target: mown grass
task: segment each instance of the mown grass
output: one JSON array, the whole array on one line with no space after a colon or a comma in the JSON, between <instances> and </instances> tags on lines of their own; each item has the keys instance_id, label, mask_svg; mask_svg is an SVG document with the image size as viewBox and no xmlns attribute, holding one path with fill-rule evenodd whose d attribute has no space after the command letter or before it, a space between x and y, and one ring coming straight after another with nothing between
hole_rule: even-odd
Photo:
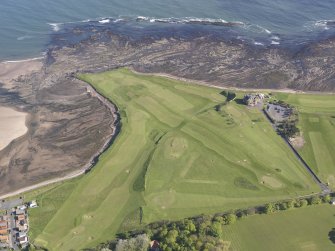
<instances>
[{"instance_id":1,"label":"mown grass","mask_svg":"<svg viewBox=\"0 0 335 251\"><path fill-rule=\"evenodd\" d=\"M299 116L300 120L298 125L302 131L305 142L304 146L299 151L305 160L318 175L323 182L328 183L334 190L335 186L335 154L334 156L335 148L335 95L286 94L276 94L276 97L297 107L299 111Z\"/></svg>"},{"instance_id":2,"label":"mown grass","mask_svg":"<svg viewBox=\"0 0 335 251\"><path fill-rule=\"evenodd\" d=\"M62 183L53 185L49 187L43 188L39 190L29 193L24 197L25 201L38 200L38 208L29 209L29 217L30 223L29 235L31 239L35 239L39 235L61 206L64 202L69 196L77 184L80 178L76 178L76 179Z\"/></svg>"},{"instance_id":3,"label":"mown grass","mask_svg":"<svg viewBox=\"0 0 335 251\"><path fill-rule=\"evenodd\" d=\"M60 199L54 203L52 191L44 199L43 207L36 209L36 215L45 207L46 220L42 223L32 220L36 245L44 246L51 250L76 250L94 245L112 238L117 231L128 229L140 224L138 214L140 207L143 213L141 217L143 224L164 219L178 219L198 214L220 212L235 208L245 207L318 191L318 188L292 153L266 120L261 112L256 109L250 109L233 101L221 107L219 112L215 107L225 101L225 97L217 89L193 85L158 77L137 75L125 69L96 74L85 74L80 77L90 83L102 94L118 106L122 120L122 129L112 147L101 156L97 165L89 174L84 176L73 186L62 186L54 192ZM277 186L271 186L271 182L263 184L263 180L271 180ZM58 210L46 210L49 204Z\"/></svg>"},{"instance_id":4,"label":"mown grass","mask_svg":"<svg viewBox=\"0 0 335 251\"><path fill-rule=\"evenodd\" d=\"M335 225L335 207L331 205L324 205L309 206L305 208L293 209L286 211L281 211L267 215L256 215L247 217L237 221L235 224L223 227L223 238L230 246L231 250L256 250L260 251L265 250L281 251L284 250L307 251L327 251L334 250L335 244L330 241L328 235Z\"/></svg>"}]
</instances>

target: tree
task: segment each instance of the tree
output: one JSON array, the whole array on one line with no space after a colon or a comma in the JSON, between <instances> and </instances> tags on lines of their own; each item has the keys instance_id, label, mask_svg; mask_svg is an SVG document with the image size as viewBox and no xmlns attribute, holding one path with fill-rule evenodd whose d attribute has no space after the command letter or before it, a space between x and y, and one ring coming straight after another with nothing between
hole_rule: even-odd
<instances>
[{"instance_id":1,"label":"tree","mask_svg":"<svg viewBox=\"0 0 335 251\"><path fill-rule=\"evenodd\" d=\"M196 227L194 223L190 220L185 220L184 223L184 229L187 230L191 233L197 232L196 231Z\"/></svg>"},{"instance_id":2,"label":"tree","mask_svg":"<svg viewBox=\"0 0 335 251\"><path fill-rule=\"evenodd\" d=\"M264 212L267 214L271 213L275 211L275 205L273 203L269 203L267 204L266 204L264 208Z\"/></svg>"},{"instance_id":3,"label":"tree","mask_svg":"<svg viewBox=\"0 0 335 251\"><path fill-rule=\"evenodd\" d=\"M286 202L283 202L279 203L279 209L282 210L287 210L288 208L287 203Z\"/></svg>"},{"instance_id":4,"label":"tree","mask_svg":"<svg viewBox=\"0 0 335 251\"><path fill-rule=\"evenodd\" d=\"M319 196L314 196L309 200L309 204L312 205L316 205L321 203L321 200Z\"/></svg>"},{"instance_id":5,"label":"tree","mask_svg":"<svg viewBox=\"0 0 335 251\"><path fill-rule=\"evenodd\" d=\"M291 209L294 208L295 202L295 200L290 200L286 202L287 204L287 209Z\"/></svg>"},{"instance_id":6,"label":"tree","mask_svg":"<svg viewBox=\"0 0 335 251\"><path fill-rule=\"evenodd\" d=\"M301 207L305 207L309 204L308 203L306 199L301 199L299 202L299 206Z\"/></svg>"},{"instance_id":7,"label":"tree","mask_svg":"<svg viewBox=\"0 0 335 251\"><path fill-rule=\"evenodd\" d=\"M226 98L227 96L227 100L225 101L229 102L235 99L236 98L236 94L233 92L228 91Z\"/></svg>"},{"instance_id":8,"label":"tree","mask_svg":"<svg viewBox=\"0 0 335 251\"><path fill-rule=\"evenodd\" d=\"M335 228L333 228L328 234L329 239L334 245L335 243Z\"/></svg>"},{"instance_id":9,"label":"tree","mask_svg":"<svg viewBox=\"0 0 335 251\"><path fill-rule=\"evenodd\" d=\"M162 240L167 236L168 232L168 230L165 224L164 224L160 232L159 233L159 239Z\"/></svg>"},{"instance_id":10,"label":"tree","mask_svg":"<svg viewBox=\"0 0 335 251\"><path fill-rule=\"evenodd\" d=\"M215 221L215 222L212 223L209 227L209 234L214 237L220 237L222 234L222 227L221 223Z\"/></svg>"},{"instance_id":11,"label":"tree","mask_svg":"<svg viewBox=\"0 0 335 251\"><path fill-rule=\"evenodd\" d=\"M326 195L322 198L323 203L324 202L325 203L329 203L331 200L331 196L328 194Z\"/></svg>"},{"instance_id":12,"label":"tree","mask_svg":"<svg viewBox=\"0 0 335 251\"><path fill-rule=\"evenodd\" d=\"M148 249L150 242L150 241L146 234L141 234L134 238L128 239L129 240L124 240L120 239L117 243L115 250L118 251L125 251L132 250L141 251L145 251Z\"/></svg>"},{"instance_id":13,"label":"tree","mask_svg":"<svg viewBox=\"0 0 335 251\"><path fill-rule=\"evenodd\" d=\"M168 231L168 233L166 237L166 239L167 243L171 243L171 244L175 243L178 235L179 234L177 230L173 229L173 230Z\"/></svg>"},{"instance_id":14,"label":"tree","mask_svg":"<svg viewBox=\"0 0 335 251\"><path fill-rule=\"evenodd\" d=\"M229 225L235 223L237 218L235 214L230 213L230 214L225 215L224 217L224 221L226 225Z\"/></svg>"},{"instance_id":15,"label":"tree","mask_svg":"<svg viewBox=\"0 0 335 251\"><path fill-rule=\"evenodd\" d=\"M223 217L221 216L215 216L214 219L214 221L218 222L222 224L224 221Z\"/></svg>"}]
</instances>

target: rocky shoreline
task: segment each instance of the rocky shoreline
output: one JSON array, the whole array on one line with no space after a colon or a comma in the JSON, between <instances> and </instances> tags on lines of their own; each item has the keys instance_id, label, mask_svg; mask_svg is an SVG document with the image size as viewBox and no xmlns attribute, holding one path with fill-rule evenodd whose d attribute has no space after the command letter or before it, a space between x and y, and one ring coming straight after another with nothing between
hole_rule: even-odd
<instances>
[{"instance_id":1,"label":"rocky shoreline","mask_svg":"<svg viewBox=\"0 0 335 251\"><path fill-rule=\"evenodd\" d=\"M0 194L4 195L14 191L25 191L31 187L36 188L37 184L45 185L65 179L75 177L85 172L95 164L99 155L108 148L117 131L118 116L115 108L97 95L87 92L87 84L77 79L66 71L57 72L53 70L52 66L48 66L44 63L38 71L27 72L22 75L16 76L9 81L5 79L2 83L2 92L0 96L0 105L5 105L28 113L27 126L29 130L24 136L11 142L7 147L0 151Z\"/></svg>"},{"instance_id":2,"label":"rocky shoreline","mask_svg":"<svg viewBox=\"0 0 335 251\"><path fill-rule=\"evenodd\" d=\"M212 34L202 31L194 30L183 27L173 31L165 31L155 34L143 30L142 34L135 30L133 35L131 30L122 31L107 27L79 25L73 28L54 35L51 44L51 48L48 53L49 62L55 62L70 67L75 64L78 68L73 71L97 72L120 67L130 66L139 72L166 74L182 78L206 82L217 86L234 87L246 89L289 89L301 91L311 91L334 92L335 88L334 76L335 72L332 66L335 64L335 38L328 39L318 42L307 44L296 49L274 46L258 46L237 40L225 38L223 34L216 33ZM182 31L187 35L181 35Z\"/></svg>"}]
</instances>

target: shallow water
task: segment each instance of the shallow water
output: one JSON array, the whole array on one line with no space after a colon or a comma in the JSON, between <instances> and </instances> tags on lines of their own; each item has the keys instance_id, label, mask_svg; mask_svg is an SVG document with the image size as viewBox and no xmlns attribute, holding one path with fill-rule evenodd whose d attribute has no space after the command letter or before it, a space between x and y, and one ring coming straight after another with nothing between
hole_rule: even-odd
<instances>
[{"instance_id":1,"label":"shallow water","mask_svg":"<svg viewBox=\"0 0 335 251\"><path fill-rule=\"evenodd\" d=\"M297 1L285 0L256 0L252 1L242 0L227 1L223 0L172 0L168 1L146 0L125 0L121 1L113 0L36 0L32 1L20 0L1 0L0 5L0 59L9 60L40 56L49 42L50 33L61 30L68 23L85 22L89 20L103 21L99 24L108 24L106 17L111 17L115 20L123 19L125 24L124 29L130 26L137 27L152 25L157 32L160 28L165 29L169 24L178 26L190 24L200 27L206 25L206 29L210 30L214 25L216 31L233 35L237 38L247 40L257 45L272 44L273 46L299 44L306 43L311 40L321 39L335 34L335 18L335 0L329 0L318 1L312 0L301 0Z\"/></svg>"}]
</instances>

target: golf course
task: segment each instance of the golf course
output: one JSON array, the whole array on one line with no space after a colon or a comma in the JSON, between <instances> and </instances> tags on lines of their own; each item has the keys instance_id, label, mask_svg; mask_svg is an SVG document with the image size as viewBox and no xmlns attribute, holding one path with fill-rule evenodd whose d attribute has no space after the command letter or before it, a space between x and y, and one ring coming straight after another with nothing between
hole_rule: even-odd
<instances>
[{"instance_id":1,"label":"golf course","mask_svg":"<svg viewBox=\"0 0 335 251\"><path fill-rule=\"evenodd\" d=\"M283 140L275 131L259 109L248 107L240 102L244 94L238 92L235 100L227 102L222 90L156 76L138 75L125 68L97 74L83 74L78 77L89 84L118 107L121 120L121 131L112 145L100 158L96 166L87 174L78 178L55 185L35 196L40 206L30 212L31 235L34 244L53 250L76 250L94 246L102 242L113 238L117 232L159 220L175 220L196 215L222 212L232 209L242 208L318 192L320 189ZM322 102L317 102L318 96L313 97L288 94L276 94L278 98L297 106L302 115L299 125L304 133L307 144L300 150L302 155L320 175L324 179L334 179L333 172L335 160L331 154L335 141L335 119L329 115L334 114L335 104L331 96L321 96ZM232 233L230 238L244 238L243 232ZM252 221L264 216L255 216L245 221ZM253 245L260 245L259 241L254 241ZM258 248L254 250L270 250Z\"/></svg>"},{"instance_id":2,"label":"golf course","mask_svg":"<svg viewBox=\"0 0 335 251\"><path fill-rule=\"evenodd\" d=\"M298 150L304 159L323 182L328 184L333 190L335 187L335 158L334 154L335 148L335 100L334 95L290 94L279 93L275 96L281 100L293 105L298 108L299 112L299 124L298 124L305 142L303 146Z\"/></svg>"}]
</instances>

